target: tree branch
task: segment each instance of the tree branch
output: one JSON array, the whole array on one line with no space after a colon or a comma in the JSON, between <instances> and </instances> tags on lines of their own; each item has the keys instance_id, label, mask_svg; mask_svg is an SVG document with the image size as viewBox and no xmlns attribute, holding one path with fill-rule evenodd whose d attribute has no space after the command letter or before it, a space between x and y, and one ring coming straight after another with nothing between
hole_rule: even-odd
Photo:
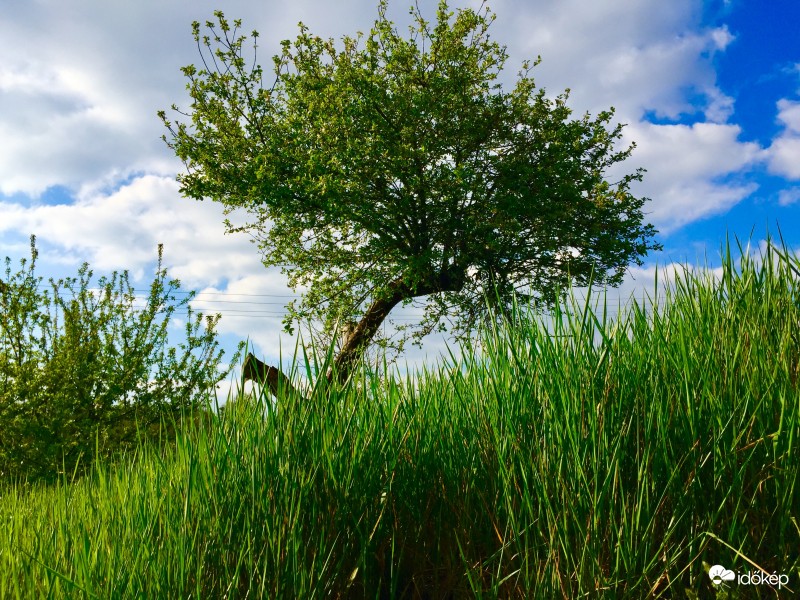
<instances>
[{"instance_id":1,"label":"tree branch","mask_svg":"<svg viewBox=\"0 0 800 600\"><path fill-rule=\"evenodd\" d=\"M244 362L242 374L244 381L253 381L261 385L266 384L271 394L277 398L288 393L297 391L289 378L281 371L277 368L266 364L255 357L252 353L248 353Z\"/></svg>"}]
</instances>

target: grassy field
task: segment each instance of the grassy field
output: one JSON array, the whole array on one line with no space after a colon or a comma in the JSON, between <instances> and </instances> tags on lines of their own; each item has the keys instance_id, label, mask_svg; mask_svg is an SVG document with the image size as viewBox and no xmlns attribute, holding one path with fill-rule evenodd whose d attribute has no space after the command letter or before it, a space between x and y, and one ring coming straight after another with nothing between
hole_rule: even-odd
<instances>
[{"instance_id":1,"label":"grassy field","mask_svg":"<svg viewBox=\"0 0 800 600\"><path fill-rule=\"evenodd\" d=\"M510 327L485 329L480 348L411 379L362 377L342 392L284 401L276 411L263 402L239 400L220 419L179 438L169 451L146 449L116 467L99 465L84 480L50 487L0 487L0 598L648 598L768 598L800 596L800 260L784 251L769 250L758 260L726 261L716 280L688 273L677 278L655 313L633 303L612 321L605 307L558 307L548 328L522 310ZM716 587L706 572L719 563L741 578ZM786 585L752 584L754 574L785 575Z\"/></svg>"}]
</instances>

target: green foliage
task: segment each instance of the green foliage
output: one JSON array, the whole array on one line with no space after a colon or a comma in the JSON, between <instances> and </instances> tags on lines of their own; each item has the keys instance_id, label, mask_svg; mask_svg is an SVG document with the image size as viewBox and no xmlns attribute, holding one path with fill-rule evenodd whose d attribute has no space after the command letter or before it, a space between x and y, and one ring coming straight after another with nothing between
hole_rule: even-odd
<instances>
[{"instance_id":1,"label":"green foliage","mask_svg":"<svg viewBox=\"0 0 800 600\"><path fill-rule=\"evenodd\" d=\"M192 295L176 300L180 282L168 279L161 262L161 246L157 271L146 299L138 298L130 284L127 271L100 278L92 288L92 272L85 263L74 278L50 280L48 287L35 273L37 250L32 236L30 260L22 259L20 271L12 272L10 259L6 258L5 281L0 280L0 478L53 479L60 474L80 472L97 458L135 447L139 438L157 434L163 421L172 426L183 412L202 404L228 371L219 369L223 351L218 349L215 329L219 318L194 314L188 303ZM168 325L176 312L189 311L183 339L177 346L168 345Z\"/></svg>"},{"instance_id":2,"label":"green foliage","mask_svg":"<svg viewBox=\"0 0 800 600\"><path fill-rule=\"evenodd\" d=\"M454 13L441 1L433 24L412 8L413 25L405 38L386 17L387 3L381 0L377 20L368 36L344 37L341 46L311 34L303 24L295 42L284 41L270 81L256 61L257 32L253 32L253 61L248 57L240 21L230 23L219 10L203 36L199 22L193 26L204 67L184 67L192 102L183 122L172 122L159 113L171 133L167 143L186 164L187 172L179 178L183 195L196 199L212 198L230 210L243 209L252 217L247 225L227 229L248 232L259 242L265 265L281 265L293 287L305 290L301 303L290 305L286 327L317 317L332 336L338 323L361 320L364 326L353 334L369 341L394 305L425 297L425 319L415 332L418 337L442 325L447 316L457 333L467 334L486 310L485 292L497 290L492 314L506 314L516 293L547 307L569 281L619 284L626 266L655 248L653 226L642 224L644 199L630 194L630 184L641 179L641 170L607 181L608 170L629 157L632 148L617 150L622 125L612 126L613 110L572 119L566 92L552 99L536 87L525 62L512 91L504 91L497 81L507 59L505 50L487 35L494 15L465 8Z\"/></svg>"},{"instance_id":3,"label":"green foliage","mask_svg":"<svg viewBox=\"0 0 800 600\"><path fill-rule=\"evenodd\" d=\"M483 329L481 350L412 378L375 378L364 372L347 387L301 399L289 396L276 406L236 401L221 421L179 439L166 456L143 447L136 459L112 470L102 464L78 484L42 489L0 488L0 597L201 598L610 598L784 598L800 591L800 507L798 503L800 419L800 259L770 247L760 262L744 257L738 267L729 257L716 281L690 271L680 275L655 314L648 305L631 304L612 322L606 305L557 304L549 328L526 310L517 310L510 324ZM764 570L789 575L789 586L777 594L768 586L713 585L706 570L716 563L739 572Z\"/></svg>"}]
</instances>

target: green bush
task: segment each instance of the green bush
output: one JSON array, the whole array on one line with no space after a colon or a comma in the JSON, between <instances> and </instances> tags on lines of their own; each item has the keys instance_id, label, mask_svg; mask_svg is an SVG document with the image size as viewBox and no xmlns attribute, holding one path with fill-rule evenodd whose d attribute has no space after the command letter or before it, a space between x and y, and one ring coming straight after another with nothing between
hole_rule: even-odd
<instances>
[{"instance_id":1,"label":"green bush","mask_svg":"<svg viewBox=\"0 0 800 600\"><path fill-rule=\"evenodd\" d=\"M47 285L35 273L37 254L35 238L31 238L31 260L22 259L20 271L12 272L10 258L6 258L5 281L0 278L0 477L33 480L50 480L65 473L71 476L82 471L100 455L109 456L133 447L140 437L157 435L163 422L172 428L186 410L200 404L228 372L220 367L223 351L219 349L215 330L219 317L193 313L189 304L192 293L177 301L175 295L181 283L167 278L159 245L157 271L146 298L137 297L126 271L101 278L92 286L93 271L85 263L74 278L50 279ZM189 313L183 339L177 346L168 344L168 322L179 311Z\"/></svg>"}]
</instances>

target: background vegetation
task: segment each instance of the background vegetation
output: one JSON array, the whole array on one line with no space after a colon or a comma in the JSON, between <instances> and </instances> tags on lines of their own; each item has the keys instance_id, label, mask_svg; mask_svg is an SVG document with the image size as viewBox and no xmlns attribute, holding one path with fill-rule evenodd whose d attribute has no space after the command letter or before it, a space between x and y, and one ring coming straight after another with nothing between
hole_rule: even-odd
<instances>
[{"instance_id":1,"label":"background vegetation","mask_svg":"<svg viewBox=\"0 0 800 600\"><path fill-rule=\"evenodd\" d=\"M98 455L107 457L136 447L140 438L170 434L161 426L173 426L183 411L200 403L204 407L216 384L230 372L222 369L222 352L218 347L215 328L219 318L194 314L189 305L192 295L176 300L180 282L168 279L161 262L161 248L156 275L145 298L137 297L125 271L92 283L92 272L85 263L76 277L45 282L35 274L37 255L35 238L31 238L31 256L14 273L7 257L4 281L0 278L0 479L52 480L84 471ZM187 315L183 340L168 340L168 326L175 313Z\"/></svg>"},{"instance_id":2,"label":"background vegetation","mask_svg":"<svg viewBox=\"0 0 800 600\"><path fill-rule=\"evenodd\" d=\"M505 327L484 328L481 348L412 378L375 379L365 370L349 387L274 406L259 398L239 399L218 421L198 427L162 452L143 446L134 459L112 470L99 460L90 477L49 487L4 487L0 504L0 597L379 598L776 597L768 586L715 588L707 575L708 565L721 564L732 570L788 574L791 590L781 589L780 598L800 589L799 457L800 421L800 260L771 246L756 260L745 255L737 266L729 253L717 279L690 272L679 274L655 312L636 302L612 320L607 306L557 305L549 326L521 309Z\"/></svg>"}]
</instances>

